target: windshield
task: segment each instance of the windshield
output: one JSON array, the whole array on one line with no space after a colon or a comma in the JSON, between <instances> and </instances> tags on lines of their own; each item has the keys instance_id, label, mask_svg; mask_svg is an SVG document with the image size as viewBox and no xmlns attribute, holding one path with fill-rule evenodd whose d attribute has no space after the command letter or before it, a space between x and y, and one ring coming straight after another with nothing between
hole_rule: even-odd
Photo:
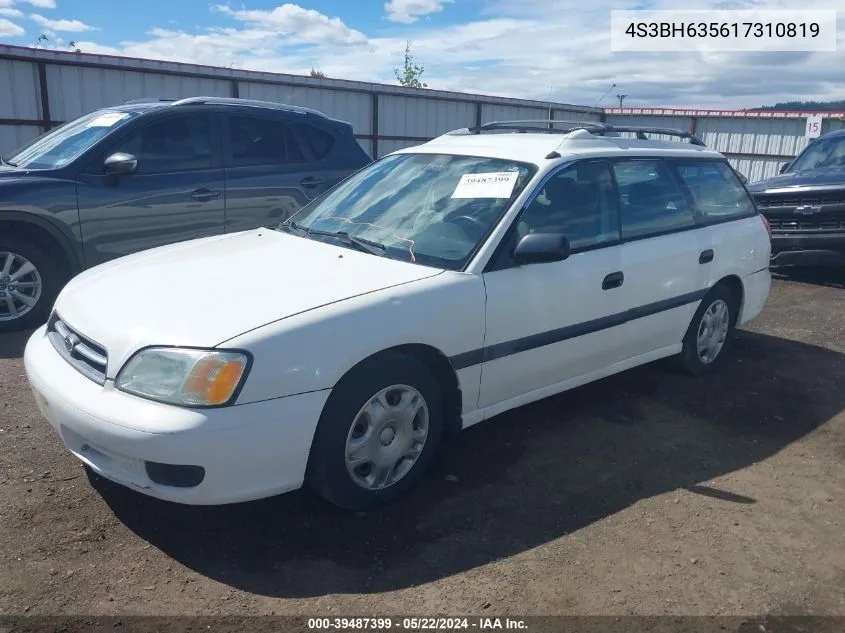
<instances>
[{"instance_id":1,"label":"windshield","mask_svg":"<svg viewBox=\"0 0 845 633\"><path fill-rule=\"evenodd\" d=\"M826 139L821 139L811 144L795 161L790 167L788 171L793 172L834 167L845 166L845 136L839 136Z\"/></svg>"},{"instance_id":2,"label":"windshield","mask_svg":"<svg viewBox=\"0 0 845 633\"><path fill-rule=\"evenodd\" d=\"M101 110L83 116L65 124L37 138L12 154L3 158L4 162L15 167L34 169L55 169L65 165L79 156L104 136L130 119L135 113L117 111Z\"/></svg>"},{"instance_id":3,"label":"windshield","mask_svg":"<svg viewBox=\"0 0 845 633\"><path fill-rule=\"evenodd\" d=\"M436 154L399 154L387 157L368 166L293 216L287 224L319 233L346 232L349 236L384 246L383 254L397 259L459 271L466 264L535 172L535 166L498 159ZM313 238L327 237L311 234Z\"/></svg>"}]
</instances>

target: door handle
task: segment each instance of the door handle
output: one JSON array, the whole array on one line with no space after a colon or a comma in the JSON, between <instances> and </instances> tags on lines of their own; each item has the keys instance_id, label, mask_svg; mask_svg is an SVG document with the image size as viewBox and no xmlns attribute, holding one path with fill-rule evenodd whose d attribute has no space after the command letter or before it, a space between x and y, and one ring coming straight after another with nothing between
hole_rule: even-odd
<instances>
[{"instance_id":1,"label":"door handle","mask_svg":"<svg viewBox=\"0 0 845 633\"><path fill-rule=\"evenodd\" d=\"M218 190L213 190L206 188L201 188L194 191L191 196L194 200L201 201L208 201L215 198L219 197L221 192Z\"/></svg>"},{"instance_id":2,"label":"door handle","mask_svg":"<svg viewBox=\"0 0 845 633\"><path fill-rule=\"evenodd\" d=\"M613 273L608 274L604 279L602 285L602 290L607 290L620 287L624 281L624 275L622 271L618 271Z\"/></svg>"},{"instance_id":3,"label":"door handle","mask_svg":"<svg viewBox=\"0 0 845 633\"><path fill-rule=\"evenodd\" d=\"M317 177L305 177L300 181L300 185L307 187L314 187L319 185L323 183L325 179Z\"/></svg>"},{"instance_id":4,"label":"door handle","mask_svg":"<svg viewBox=\"0 0 845 633\"><path fill-rule=\"evenodd\" d=\"M702 264L708 263L713 261L714 257L714 252L712 249L708 249L701 252L699 259L699 263Z\"/></svg>"}]
</instances>

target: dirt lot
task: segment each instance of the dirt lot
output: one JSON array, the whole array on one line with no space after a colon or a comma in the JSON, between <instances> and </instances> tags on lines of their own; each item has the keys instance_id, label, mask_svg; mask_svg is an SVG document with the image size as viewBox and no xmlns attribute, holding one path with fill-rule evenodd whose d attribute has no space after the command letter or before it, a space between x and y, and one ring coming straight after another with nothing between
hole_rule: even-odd
<instances>
[{"instance_id":1,"label":"dirt lot","mask_svg":"<svg viewBox=\"0 0 845 633\"><path fill-rule=\"evenodd\" d=\"M0 336L0 614L307 614L311 615L456 614L845 614L845 273L804 273L777 281L764 315L738 335L722 374L696 379L673 373L662 364L647 366L529 406L470 429L449 448L421 488L400 504L368 514L346 514L303 492L234 507L184 508L150 499L87 474L41 420L27 386L21 359L25 335Z\"/></svg>"}]
</instances>

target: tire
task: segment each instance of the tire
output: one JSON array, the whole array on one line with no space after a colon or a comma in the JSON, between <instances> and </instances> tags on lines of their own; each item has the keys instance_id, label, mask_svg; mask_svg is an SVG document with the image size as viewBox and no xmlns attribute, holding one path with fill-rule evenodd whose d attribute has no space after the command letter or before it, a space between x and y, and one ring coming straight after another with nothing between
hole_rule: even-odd
<instances>
[{"instance_id":1,"label":"tire","mask_svg":"<svg viewBox=\"0 0 845 633\"><path fill-rule=\"evenodd\" d=\"M0 237L0 333L14 331L39 326L45 322L62 285L62 279L57 262L38 245L28 240L11 237ZM31 264L32 271L15 278L25 266L27 270ZM7 265L11 265L11 269L7 271ZM14 289L9 291L10 286Z\"/></svg>"},{"instance_id":2,"label":"tire","mask_svg":"<svg viewBox=\"0 0 845 633\"><path fill-rule=\"evenodd\" d=\"M722 284L717 284L705 296L695 314L683 339L683 349L679 356L680 366L685 372L695 376L706 374L718 368L722 363L736 323L738 308L737 302L731 290ZM709 340L714 345L706 352L699 348L699 335L703 329L709 327L715 338ZM713 325L722 333L714 332ZM722 309L726 310L726 314L723 318ZM715 345L720 339L721 345ZM705 323L706 318L710 323Z\"/></svg>"},{"instance_id":3,"label":"tire","mask_svg":"<svg viewBox=\"0 0 845 633\"><path fill-rule=\"evenodd\" d=\"M345 376L333 389L321 415L310 452L306 484L318 494L341 508L358 511L370 509L390 502L407 493L421 478L436 453L443 434L443 395L437 380L429 369L415 358L397 353L385 353L361 364ZM402 401L410 405L407 411L414 413L400 415L397 408ZM355 466L348 464L348 454L359 462ZM427 430L422 441L423 428Z\"/></svg>"}]
</instances>

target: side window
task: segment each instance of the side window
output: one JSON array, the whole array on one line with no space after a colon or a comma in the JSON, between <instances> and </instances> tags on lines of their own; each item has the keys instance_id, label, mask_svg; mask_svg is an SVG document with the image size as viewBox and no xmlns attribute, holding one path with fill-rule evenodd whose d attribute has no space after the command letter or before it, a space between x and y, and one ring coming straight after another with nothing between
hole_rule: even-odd
<instances>
[{"instance_id":1,"label":"side window","mask_svg":"<svg viewBox=\"0 0 845 633\"><path fill-rule=\"evenodd\" d=\"M754 213L755 209L746 191L733 170L727 163L719 161L676 161L675 165L681 180L691 193L698 211L703 218L715 220L746 216Z\"/></svg>"},{"instance_id":2,"label":"side window","mask_svg":"<svg viewBox=\"0 0 845 633\"><path fill-rule=\"evenodd\" d=\"M209 116L196 114L169 117L152 123L141 129L114 151L133 154L138 160L137 175L203 170L212 167L211 121Z\"/></svg>"},{"instance_id":3,"label":"side window","mask_svg":"<svg viewBox=\"0 0 845 633\"><path fill-rule=\"evenodd\" d=\"M280 165L305 162L304 156L292 136L285 122L276 120L242 116L230 116L229 120L233 167L268 165Z\"/></svg>"},{"instance_id":4,"label":"side window","mask_svg":"<svg viewBox=\"0 0 845 633\"><path fill-rule=\"evenodd\" d=\"M309 148L316 159L320 160L327 156L334 144L335 138L329 133L306 124L296 123L294 125L298 134Z\"/></svg>"},{"instance_id":5,"label":"side window","mask_svg":"<svg viewBox=\"0 0 845 633\"><path fill-rule=\"evenodd\" d=\"M565 169L551 177L519 219L517 226L518 239L531 232L562 232L569 240L571 248L575 250L619 240L618 211L618 200L608 164L603 162L586 162L577 164Z\"/></svg>"},{"instance_id":6,"label":"side window","mask_svg":"<svg viewBox=\"0 0 845 633\"><path fill-rule=\"evenodd\" d=\"M621 200L622 238L645 236L693 226L695 221L692 211L683 192L674 179L667 165L661 160L640 160L635 159L615 162L613 166Z\"/></svg>"}]
</instances>

